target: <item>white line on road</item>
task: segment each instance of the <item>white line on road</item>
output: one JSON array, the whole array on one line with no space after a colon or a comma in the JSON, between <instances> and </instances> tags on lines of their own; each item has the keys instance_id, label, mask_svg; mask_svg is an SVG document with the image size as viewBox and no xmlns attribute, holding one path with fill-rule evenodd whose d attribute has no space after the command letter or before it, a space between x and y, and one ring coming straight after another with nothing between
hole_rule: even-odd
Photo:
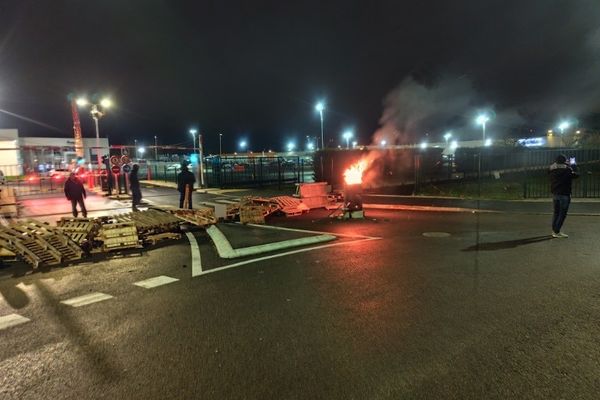
<instances>
[{"instance_id":1,"label":"white line on road","mask_svg":"<svg viewBox=\"0 0 600 400\"><path fill-rule=\"evenodd\" d=\"M97 302L103 301L108 299L113 298L113 296L98 292L88 294L76 297L66 300L61 301L61 303L74 307L78 307L83 306Z\"/></svg>"},{"instance_id":2,"label":"white line on road","mask_svg":"<svg viewBox=\"0 0 600 400\"><path fill-rule=\"evenodd\" d=\"M148 289L167 284L178 281L179 279L174 278L162 275L156 277L150 278L142 281L136 282L135 281L134 285Z\"/></svg>"},{"instance_id":3,"label":"white line on road","mask_svg":"<svg viewBox=\"0 0 600 400\"><path fill-rule=\"evenodd\" d=\"M201 257L199 248L196 237L190 232L186 232L186 235L190 243L191 250L192 256L192 277L194 277L202 274L202 270Z\"/></svg>"},{"instance_id":4,"label":"white line on road","mask_svg":"<svg viewBox=\"0 0 600 400\"><path fill-rule=\"evenodd\" d=\"M257 258L236 263L204 271L200 274L203 275L208 274L225 270L256 262L285 256L309 251L323 249L325 248L355 243L365 242L375 240L379 240L382 238L365 238L351 241L341 242L307 248L300 249L281 253Z\"/></svg>"},{"instance_id":5,"label":"white line on road","mask_svg":"<svg viewBox=\"0 0 600 400\"><path fill-rule=\"evenodd\" d=\"M287 231L300 232L313 233L333 235L337 236L354 238L377 239L381 239L381 237L376 237L357 234L347 234L334 232L330 232L310 230L283 227L271 225L245 224L248 226L259 228L280 230Z\"/></svg>"},{"instance_id":6,"label":"white line on road","mask_svg":"<svg viewBox=\"0 0 600 400\"><path fill-rule=\"evenodd\" d=\"M30 321L31 320L27 318L17 314L11 314L4 316L0 317L0 330L6 329L17 325L25 323Z\"/></svg>"}]
</instances>

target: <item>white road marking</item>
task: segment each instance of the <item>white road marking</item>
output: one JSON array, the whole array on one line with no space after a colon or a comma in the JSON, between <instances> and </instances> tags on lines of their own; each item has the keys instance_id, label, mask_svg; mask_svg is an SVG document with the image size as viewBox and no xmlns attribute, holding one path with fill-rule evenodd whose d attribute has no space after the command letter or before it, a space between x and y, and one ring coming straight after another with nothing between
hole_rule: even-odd
<instances>
[{"instance_id":1,"label":"white road marking","mask_svg":"<svg viewBox=\"0 0 600 400\"><path fill-rule=\"evenodd\" d=\"M364 235L354 234L347 234L334 232L330 232L309 230L282 227L270 225L246 224L248 226L267 229L273 229L286 231L301 232L312 233L333 235L338 236L354 238L377 239L381 239L381 237L368 236Z\"/></svg>"},{"instance_id":2,"label":"white road marking","mask_svg":"<svg viewBox=\"0 0 600 400\"><path fill-rule=\"evenodd\" d=\"M142 281L136 282L135 281L134 285L148 289L167 284L178 281L179 279L174 278L167 276L163 275L151 278Z\"/></svg>"},{"instance_id":3,"label":"white road marking","mask_svg":"<svg viewBox=\"0 0 600 400\"><path fill-rule=\"evenodd\" d=\"M197 241L194 235L190 232L186 232L186 235L190 243L191 250L192 256L192 277L197 276L202 274L202 267L200 251Z\"/></svg>"},{"instance_id":4,"label":"white road marking","mask_svg":"<svg viewBox=\"0 0 600 400\"><path fill-rule=\"evenodd\" d=\"M230 200L226 199L216 199L213 201L217 203L228 204L236 204L240 202L238 201Z\"/></svg>"},{"instance_id":5,"label":"white road marking","mask_svg":"<svg viewBox=\"0 0 600 400\"><path fill-rule=\"evenodd\" d=\"M66 300L61 301L61 303L74 307L79 307L98 302L113 298L113 296L98 292L88 294L76 297Z\"/></svg>"},{"instance_id":6,"label":"white road marking","mask_svg":"<svg viewBox=\"0 0 600 400\"><path fill-rule=\"evenodd\" d=\"M11 327L25 323L30 321L31 320L27 318L17 314L11 314L4 316L0 317L0 330L6 329Z\"/></svg>"},{"instance_id":7,"label":"white road marking","mask_svg":"<svg viewBox=\"0 0 600 400\"><path fill-rule=\"evenodd\" d=\"M318 235L275 242L265 244L234 249L229 241L216 225L211 225L206 231L213 241L218 253L221 258L235 258L248 256L290 248L321 243L337 239L334 235Z\"/></svg>"},{"instance_id":8,"label":"white road marking","mask_svg":"<svg viewBox=\"0 0 600 400\"><path fill-rule=\"evenodd\" d=\"M379 240L382 238L363 238L352 241L341 242L306 248L290 251L272 255L261 257L232 264L204 271L200 274L203 275L208 274L225 270L237 267L244 265L261 261L285 256L299 253L322 249L330 247L338 246L347 244L365 242L375 240Z\"/></svg>"}]
</instances>

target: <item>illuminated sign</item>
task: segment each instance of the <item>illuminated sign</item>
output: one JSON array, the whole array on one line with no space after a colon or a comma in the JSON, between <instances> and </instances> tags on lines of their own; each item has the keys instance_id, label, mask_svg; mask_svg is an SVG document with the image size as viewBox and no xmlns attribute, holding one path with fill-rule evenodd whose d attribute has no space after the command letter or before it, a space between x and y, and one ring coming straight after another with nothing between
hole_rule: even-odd
<instances>
[{"instance_id":1,"label":"illuminated sign","mask_svg":"<svg viewBox=\"0 0 600 400\"><path fill-rule=\"evenodd\" d=\"M545 138L539 137L535 138L520 139L517 141L519 145L527 147L536 147L543 146L547 143L546 142Z\"/></svg>"}]
</instances>

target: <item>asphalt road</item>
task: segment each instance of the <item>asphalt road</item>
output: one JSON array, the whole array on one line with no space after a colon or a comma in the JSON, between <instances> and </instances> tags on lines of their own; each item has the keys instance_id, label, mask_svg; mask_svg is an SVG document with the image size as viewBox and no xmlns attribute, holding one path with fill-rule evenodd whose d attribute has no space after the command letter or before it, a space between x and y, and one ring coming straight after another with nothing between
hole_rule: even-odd
<instances>
[{"instance_id":1,"label":"asphalt road","mask_svg":"<svg viewBox=\"0 0 600 400\"><path fill-rule=\"evenodd\" d=\"M568 217L565 227L570 239L550 239L547 215L391 212L371 211L367 220L346 221L330 220L323 211L298 218L276 218L274 225L348 235L326 247L262 259L248 258L241 263L220 260L203 232L193 233L201 253L202 274L192 277L191 245L185 235L180 242L150 250L21 277L17 268L0 269L0 316L16 313L31 321L0 330L0 399L167 399L528 399L597 399L600 392L600 274L596 217ZM75 308L60 302L97 291L113 298ZM133 283L164 275L178 280L148 290ZM422 233L449 233L431 238Z\"/></svg>"}]
</instances>

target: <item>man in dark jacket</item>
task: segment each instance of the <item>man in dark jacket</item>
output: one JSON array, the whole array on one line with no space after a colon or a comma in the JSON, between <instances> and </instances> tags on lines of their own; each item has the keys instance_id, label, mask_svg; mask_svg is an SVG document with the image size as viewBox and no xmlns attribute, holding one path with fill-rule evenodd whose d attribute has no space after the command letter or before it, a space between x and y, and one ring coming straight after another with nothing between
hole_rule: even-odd
<instances>
[{"instance_id":1,"label":"man in dark jacket","mask_svg":"<svg viewBox=\"0 0 600 400\"><path fill-rule=\"evenodd\" d=\"M132 196L132 211L138 211L137 207L141 202L142 197L139 179L138 174L139 168L139 164L134 164L132 168L131 172L129 176L130 187Z\"/></svg>"},{"instance_id":2,"label":"man in dark jacket","mask_svg":"<svg viewBox=\"0 0 600 400\"><path fill-rule=\"evenodd\" d=\"M189 209L192 209L192 196L193 188L195 181L195 177L193 173L189 171L187 165L183 164L181 172L177 175L177 188L180 193L180 202L179 207L183 208L187 199L187 205Z\"/></svg>"},{"instance_id":3,"label":"man in dark jacket","mask_svg":"<svg viewBox=\"0 0 600 400\"><path fill-rule=\"evenodd\" d=\"M549 169L549 173L554 210L552 222L552 236L555 238L566 238L569 236L561 232L562 226L567 215L571 199L572 185L572 180L579 177L575 163L568 165L565 155L559 155Z\"/></svg>"},{"instance_id":4,"label":"man in dark jacket","mask_svg":"<svg viewBox=\"0 0 600 400\"><path fill-rule=\"evenodd\" d=\"M82 183L78 178L75 173L71 173L64 186L64 192L67 199L71 201L72 207L72 214L76 219L78 215L77 204L79 204L83 217L87 219L87 212L84 201L84 198L86 198L86 192L84 187Z\"/></svg>"}]
</instances>

